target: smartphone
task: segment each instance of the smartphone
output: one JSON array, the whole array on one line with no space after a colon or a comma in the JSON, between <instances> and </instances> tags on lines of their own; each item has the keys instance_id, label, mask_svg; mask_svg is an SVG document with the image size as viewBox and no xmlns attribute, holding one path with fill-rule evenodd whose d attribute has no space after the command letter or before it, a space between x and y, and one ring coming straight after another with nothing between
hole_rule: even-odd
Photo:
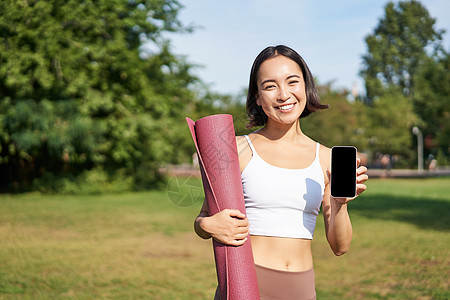
<instances>
[{"instance_id":1,"label":"smartphone","mask_svg":"<svg viewBox=\"0 0 450 300\"><path fill-rule=\"evenodd\" d=\"M356 147L352 146L334 146L331 150L331 194L333 197L340 198L342 197L349 198L356 196L356 178L357 156L357 151Z\"/></svg>"}]
</instances>

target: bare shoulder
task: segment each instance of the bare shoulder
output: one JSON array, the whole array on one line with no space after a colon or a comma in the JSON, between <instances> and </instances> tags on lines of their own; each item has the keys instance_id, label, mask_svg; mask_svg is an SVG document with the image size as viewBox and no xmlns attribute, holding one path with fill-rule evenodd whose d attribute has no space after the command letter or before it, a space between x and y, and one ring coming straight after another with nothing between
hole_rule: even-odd
<instances>
[{"instance_id":1,"label":"bare shoulder","mask_svg":"<svg viewBox=\"0 0 450 300\"><path fill-rule=\"evenodd\" d=\"M248 142L244 136L236 136L236 141L238 154L240 157L242 153L248 152L249 148Z\"/></svg>"},{"instance_id":2,"label":"bare shoulder","mask_svg":"<svg viewBox=\"0 0 450 300\"><path fill-rule=\"evenodd\" d=\"M243 136L236 136L235 139L236 137L236 141L238 149L241 147L245 146L247 143L246 138Z\"/></svg>"},{"instance_id":3,"label":"bare shoulder","mask_svg":"<svg viewBox=\"0 0 450 300\"><path fill-rule=\"evenodd\" d=\"M236 136L236 141L238 154L241 173L250 160L252 156L252 153L246 138L244 137L246 136Z\"/></svg>"},{"instance_id":4,"label":"bare shoulder","mask_svg":"<svg viewBox=\"0 0 450 300\"><path fill-rule=\"evenodd\" d=\"M324 174L325 182L327 185L328 183L328 177L326 172L328 167L329 168L330 168L331 160L331 149L323 145L320 145L319 155L320 159L320 163Z\"/></svg>"},{"instance_id":5,"label":"bare shoulder","mask_svg":"<svg viewBox=\"0 0 450 300\"><path fill-rule=\"evenodd\" d=\"M329 166L331 159L331 148L329 148L321 144L320 147L319 153L321 164L328 166Z\"/></svg>"}]
</instances>

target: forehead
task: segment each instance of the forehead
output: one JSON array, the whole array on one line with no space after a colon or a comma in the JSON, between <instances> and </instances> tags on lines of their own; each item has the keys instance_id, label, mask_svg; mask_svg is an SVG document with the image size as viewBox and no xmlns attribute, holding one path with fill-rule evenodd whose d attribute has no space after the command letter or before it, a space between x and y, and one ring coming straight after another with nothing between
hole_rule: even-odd
<instances>
[{"instance_id":1,"label":"forehead","mask_svg":"<svg viewBox=\"0 0 450 300\"><path fill-rule=\"evenodd\" d=\"M302 72L299 65L294 61L282 55L279 55L268 59L262 63L259 69L258 76L258 80L271 79L283 79L289 76L293 75L297 75L301 76Z\"/></svg>"}]
</instances>

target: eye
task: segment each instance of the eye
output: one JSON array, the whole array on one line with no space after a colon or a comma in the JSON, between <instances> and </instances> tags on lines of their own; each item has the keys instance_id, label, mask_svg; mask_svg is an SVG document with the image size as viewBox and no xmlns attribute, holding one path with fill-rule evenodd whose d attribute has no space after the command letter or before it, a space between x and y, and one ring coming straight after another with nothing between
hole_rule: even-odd
<instances>
[{"instance_id":1,"label":"eye","mask_svg":"<svg viewBox=\"0 0 450 300\"><path fill-rule=\"evenodd\" d=\"M273 90L275 87L275 85L271 84L272 85L267 85L263 87L263 90Z\"/></svg>"},{"instance_id":2,"label":"eye","mask_svg":"<svg viewBox=\"0 0 450 300\"><path fill-rule=\"evenodd\" d=\"M299 83L299 81L297 80L291 80L291 82L290 80L288 84L290 85L294 85Z\"/></svg>"}]
</instances>

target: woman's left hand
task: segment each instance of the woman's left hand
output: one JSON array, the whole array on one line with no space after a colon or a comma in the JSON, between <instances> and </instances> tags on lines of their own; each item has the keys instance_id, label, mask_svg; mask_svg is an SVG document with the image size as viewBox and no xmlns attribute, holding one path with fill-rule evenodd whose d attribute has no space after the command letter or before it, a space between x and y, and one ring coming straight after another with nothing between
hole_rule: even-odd
<instances>
[{"instance_id":1,"label":"woman's left hand","mask_svg":"<svg viewBox=\"0 0 450 300\"><path fill-rule=\"evenodd\" d=\"M336 198L331 196L331 198L338 202L342 204L348 203L349 201L353 200L361 194L367 189L367 187L364 183L368 180L367 169L365 166L360 166L361 159L357 158L357 162L356 181L356 196L351 198ZM330 173L328 169L327 172L329 179L330 177Z\"/></svg>"}]
</instances>

